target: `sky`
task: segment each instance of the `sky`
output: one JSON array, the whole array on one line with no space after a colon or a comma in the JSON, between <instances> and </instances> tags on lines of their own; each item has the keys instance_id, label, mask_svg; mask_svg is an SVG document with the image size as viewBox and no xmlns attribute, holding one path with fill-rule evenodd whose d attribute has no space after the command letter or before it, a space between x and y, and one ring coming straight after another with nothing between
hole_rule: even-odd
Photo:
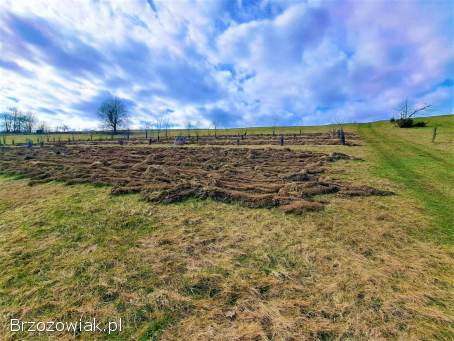
<instances>
[{"instance_id":1,"label":"sky","mask_svg":"<svg viewBox=\"0 0 454 341\"><path fill-rule=\"evenodd\" d=\"M308 1L284 0L207 0L201 1L179 0L126 0L120 1L86 0L1 0L0 5L0 112L12 107L35 112L39 120L53 126L65 124L74 129L95 129L101 126L96 112L103 100L115 96L124 100L130 113L129 126L134 129L164 117L176 126L208 127L215 122L220 127L280 125L306 125L370 121L390 118L406 98L413 105L432 104L431 115L454 113L454 0L354 0Z\"/></svg>"}]
</instances>

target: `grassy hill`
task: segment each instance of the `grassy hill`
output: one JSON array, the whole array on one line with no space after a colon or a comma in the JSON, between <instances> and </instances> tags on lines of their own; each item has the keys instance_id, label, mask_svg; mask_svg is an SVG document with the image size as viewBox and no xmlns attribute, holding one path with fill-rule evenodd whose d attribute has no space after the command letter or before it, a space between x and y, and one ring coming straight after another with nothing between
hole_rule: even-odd
<instances>
[{"instance_id":1,"label":"grassy hill","mask_svg":"<svg viewBox=\"0 0 454 341\"><path fill-rule=\"evenodd\" d=\"M55 182L29 187L26 180L0 176L0 334L6 339L72 339L68 333L38 334L8 332L9 318L19 318L26 321L76 321L95 317L100 321L123 319L123 332L110 335L82 333L82 339L146 340L285 340L306 338L323 340L342 339L432 339L449 340L454 337L454 248L454 116L428 117L429 126L425 128L400 129L383 122L347 126L362 136L362 146L306 146L294 147L325 152L340 151L364 160L336 162L331 177L394 191L396 195L385 197L344 198L333 196L324 211L308 213L302 216L287 215L275 209L254 209L211 201L190 200L168 205L145 203L136 195L110 196L110 188L85 185L68 186ZM433 126L438 126L438 138L431 143Z\"/></svg>"},{"instance_id":2,"label":"grassy hill","mask_svg":"<svg viewBox=\"0 0 454 341\"><path fill-rule=\"evenodd\" d=\"M433 230L424 232L426 238L441 238L444 242L452 244L454 239L454 116L441 116L421 119L429 123L427 127L407 129L390 128L388 122L360 125L358 129L370 148L371 156L375 159L377 174L387 178L394 182L402 185L402 189L411 196L424 207L433 220ZM432 143L433 127L437 127L437 139Z\"/></svg>"}]
</instances>

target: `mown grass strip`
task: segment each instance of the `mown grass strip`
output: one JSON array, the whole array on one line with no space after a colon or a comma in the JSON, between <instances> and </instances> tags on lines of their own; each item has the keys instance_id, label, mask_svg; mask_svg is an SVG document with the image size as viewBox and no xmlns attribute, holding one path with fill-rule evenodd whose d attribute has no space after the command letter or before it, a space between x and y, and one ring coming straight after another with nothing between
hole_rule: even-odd
<instances>
[{"instance_id":1,"label":"mown grass strip","mask_svg":"<svg viewBox=\"0 0 454 341\"><path fill-rule=\"evenodd\" d=\"M434 155L430 148L421 145L417 147L410 141L398 137L385 128L377 128L370 124L359 126L359 130L378 159L377 172L382 176L404 186L407 191L426 209L433 219L433 228L425 231L423 237L435 240L441 243L452 244L454 240L454 198L452 194L452 186L454 175L451 168L452 160L444 159Z\"/></svg>"}]
</instances>

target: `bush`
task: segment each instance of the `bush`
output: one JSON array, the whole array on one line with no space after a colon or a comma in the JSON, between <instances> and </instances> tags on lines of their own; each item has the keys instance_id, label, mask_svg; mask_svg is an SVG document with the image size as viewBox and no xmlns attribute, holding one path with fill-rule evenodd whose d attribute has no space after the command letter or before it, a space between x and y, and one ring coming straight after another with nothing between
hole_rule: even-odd
<instances>
[{"instance_id":1,"label":"bush","mask_svg":"<svg viewBox=\"0 0 454 341\"><path fill-rule=\"evenodd\" d=\"M419 127L423 127L427 126L427 123L423 121L420 121L415 123L413 118L408 118L402 119L403 118L395 120L395 122L399 128L408 128Z\"/></svg>"},{"instance_id":2,"label":"bush","mask_svg":"<svg viewBox=\"0 0 454 341\"><path fill-rule=\"evenodd\" d=\"M408 118L406 119L400 119L396 120L396 123L399 128L411 128L413 125L413 120L412 118Z\"/></svg>"},{"instance_id":3,"label":"bush","mask_svg":"<svg viewBox=\"0 0 454 341\"><path fill-rule=\"evenodd\" d=\"M427 126L427 122L421 121L415 123L414 122L413 127L425 127Z\"/></svg>"}]
</instances>

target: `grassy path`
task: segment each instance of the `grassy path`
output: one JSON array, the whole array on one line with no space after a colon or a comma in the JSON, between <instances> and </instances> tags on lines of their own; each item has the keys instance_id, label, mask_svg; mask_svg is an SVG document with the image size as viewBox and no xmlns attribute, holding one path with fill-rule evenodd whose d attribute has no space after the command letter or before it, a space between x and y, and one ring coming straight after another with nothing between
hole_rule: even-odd
<instances>
[{"instance_id":1,"label":"grassy path","mask_svg":"<svg viewBox=\"0 0 454 341\"><path fill-rule=\"evenodd\" d=\"M431 142L421 138L422 133L427 133L427 129L407 133L408 130L395 129L387 125L373 124L359 125L359 131L370 147L374 156L378 159L377 173L397 183L403 185L408 194L414 197L419 204L430 214L433 220L433 227L423 232L423 237L436 240L451 245L454 241L454 157L448 146L441 151L434 148Z\"/></svg>"}]
</instances>

